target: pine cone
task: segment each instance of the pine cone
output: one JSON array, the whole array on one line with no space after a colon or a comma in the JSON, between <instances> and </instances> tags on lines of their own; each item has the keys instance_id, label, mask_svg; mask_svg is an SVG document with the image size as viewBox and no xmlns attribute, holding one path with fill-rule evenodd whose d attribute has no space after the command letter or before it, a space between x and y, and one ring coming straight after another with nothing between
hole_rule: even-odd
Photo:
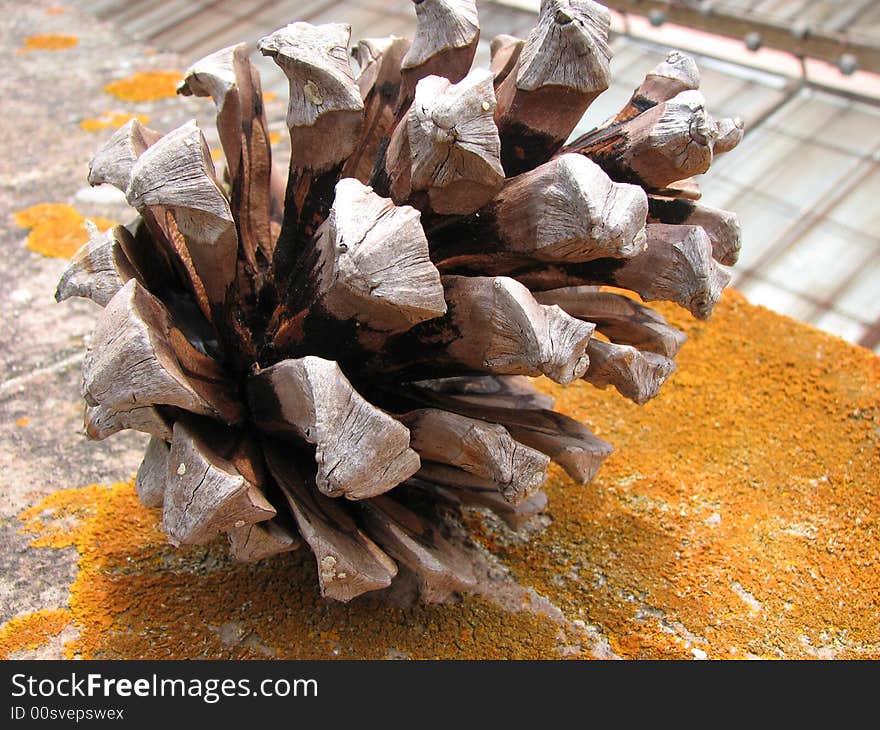
<instances>
[{"instance_id":1,"label":"pine cone","mask_svg":"<svg viewBox=\"0 0 880 730\"><path fill-rule=\"evenodd\" d=\"M140 215L133 224L97 234L79 251L58 286L57 300L85 295L104 307L83 364L86 432L96 440L126 428L152 434L136 483L143 503L163 509L163 528L174 545L204 544L225 532L235 560L253 561L306 544L315 553L322 595L343 601L390 585L400 568L418 577L425 601L476 586L468 551L446 538L434 505L483 505L515 527L545 507L542 485L551 458L582 484L590 480L612 447L562 413L524 377L544 375L563 384L583 379L643 404L657 393L686 337L651 309L601 285L632 289L645 301L670 299L705 319L730 277L714 263L734 264L740 243L735 216L699 204L692 176L706 171L714 156L739 142L743 124L734 120L713 121L704 109L694 60L675 52L651 72L618 116L572 143L564 144L586 108L609 85L609 11L590 0L544 0L538 25L526 40L501 35L492 42L492 70L470 69L479 36L475 0L415 0L418 26L414 41L394 37L361 41L353 52L361 71L355 77L349 61L349 25L293 23L260 40L259 50L277 62L290 79L291 160L287 174L272 167L260 82L244 44L222 50L194 64L179 87L182 94L213 97L226 165L226 182L218 181L205 139L194 120L163 136L132 120L92 160L89 181L116 185Z\"/></svg>"}]
</instances>

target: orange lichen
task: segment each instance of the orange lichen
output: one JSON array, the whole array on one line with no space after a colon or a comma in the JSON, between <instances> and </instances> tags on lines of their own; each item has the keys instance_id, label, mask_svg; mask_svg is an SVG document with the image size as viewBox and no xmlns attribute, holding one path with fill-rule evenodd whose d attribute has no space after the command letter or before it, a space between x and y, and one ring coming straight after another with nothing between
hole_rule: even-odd
<instances>
[{"instance_id":1,"label":"orange lichen","mask_svg":"<svg viewBox=\"0 0 880 730\"><path fill-rule=\"evenodd\" d=\"M747 303L737 293L727 293L709 323L688 322L669 306L662 311L692 338L679 356L679 370L656 400L641 408L584 384L565 388L541 385L556 398L559 409L589 423L617 448L590 486L580 487L554 469L548 483L550 526L526 538L512 534L480 511L466 517L479 539L503 559L521 584L534 587L572 622L581 621L618 656L653 658L823 656L880 658L880 483L880 360L871 353ZM67 656L87 658L414 657L497 658L557 657L570 639L559 635L560 625L529 611L511 614L479 597L444 606L400 608L370 594L347 605L323 602L317 592L313 557L304 549L250 566L229 564L222 545L181 550L169 546L159 528L159 513L139 506L131 483L67 490L51 495L22 515L26 529L36 533L34 545L75 546L80 555L78 574L71 588L70 610L80 635L66 647Z\"/></svg>"},{"instance_id":2,"label":"orange lichen","mask_svg":"<svg viewBox=\"0 0 880 730\"><path fill-rule=\"evenodd\" d=\"M22 651L33 650L45 645L49 639L59 635L71 622L71 615L69 611L64 609L57 609L51 610L45 609L28 614L13 618L0 628L0 660L9 660L14 653Z\"/></svg>"},{"instance_id":3,"label":"orange lichen","mask_svg":"<svg viewBox=\"0 0 880 730\"><path fill-rule=\"evenodd\" d=\"M88 118L81 120L80 127L86 131L95 132L106 128L109 126L109 122L96 118Z\"/></svg>"},{"instance_id":4,"label":"orange lichen","mask_svg":"<svg viewBox=\"0 0 880 730\"><path fill-rule=\"evenodd\" d=\"M83 119L80 123L80 127L87 131L93 132L102 130L110 127L118 129L132 119L137 119L141 124L145 124L149 123L150 117L144 114L133 114L121 112L105 111L101 117Z\"/></svg>"},{"instance_id":5,"label":"orange lichen","mask_svg":"<svg viewBox=\"0 0 880 730\"><path fill-rule=\"evenodd\" d=\"M271 131L269 134L269 141L270 145L276 144L282 140L282 136L279 132Z\"/></svg>"},{"instance_id":6,"label":"orange lichen","mask_svg":"<svg viewBox=\"0 0 880 730\"><path fill-rule=\"evenodd\" d=\"M107 489L99 485L91 485L80 489L59 491L48 495L37 505L27 509L18 516L23 525L21 532L27 532L39 535L31 543L31 547L47 547L62 548L76 545L72 525L95 514L95 504Z\"/></svg>"},{"instance_id":7,"label":"orange lichen","mask_svg":"<svg viewBox=\"0 0 880 730\"><path fill-rule=\"evenodd\" d=\"M39 50L46 50L53 51L66 49L77 45L79 40L76 36L48 33L38 34L25 38L23 45L19 52L24 53Z\"/></svg>"},{"instance_id":8,"label":"orange lichen","mask_svg":"<svg viewBox=\"0 0 880 730\"><path fill-rule=\"evenodd\" d=\"M26 241L27 247L39 254L50 257L69 258L88 240L88 234L84 226L86 218L70 205L45 203L36 205L15 213L14 217L18 226L31 229ZM114 226L117 222L101 217L95 217L89 219L102 231Z\"/></svg>"},{"instance_id":9,"label":"orange lichen","mask_svg":"<svg viewBox=\"0 0 880 730\"><path fill-rule=\"evenodd\" d=\"M96 485L54 493L21 515L24 529L37 534L31 547L76 547L80 555L78 574L70 589L70 610L80 635L64 647L67 658L335 658L405 656L416 658L467 658L472 656L534 658L559 656L559 628L549 620L525 613L510 614L482 599L468 598L461 603L444 606L401 608L389 605L380 597L367 597L345 605L325 602L317 593L314 560L304 549L250 566L229 564L222 545L181 550L170 547L160 529L160 514L139 505L131 482L106 487Z\"/></svg>"},{"instance_id":10,"label":"orange lichen","mask_svg":"<svg viewBox=\"0 0 880 730\"><path fill-rule=\"evenodd\" d=\"M671 305L659 308L691 337L678 357L679 369L656 400L641 408L624 401L614 392L587 387L541 386L556 399L557 408L589 423L597 434L615 444L615 451L589 487L576 487L556 469L547 486L553 525L530 543L503 548L503 557L520 580L534 586L572 617L600 626L614 651L623 656L692 658L695 648L713 657L880 657L880 360L870 352L747 303L740 294L727 293L709 323L690 321Z\"/></svg>"},{"instance_id":11,"label":"orange lichen","mask_svg":"<svg viewBox=\"0 0 880 730\"><path fill-rule=\"evenodd\" d=\"M263 102L267 103L273 101L278 98L278 94L270 91L266 91L262 93Z\"/></svg>"},{"instance_id":12,"label":"orange lichen","mask_svg":"<svg viewBox=\"0 0 880 730\"><path fill-rule=\"evenodd\" d=\"M104 91L124 101L131 102L145 102L176 96L176 88L182 77L180 73L175 71L149 71L145 72L138 72L131 76L108 84L104 87Z\"/></svg>"},{"instance_id":13,"label":"orange lichen","mask_svg":"<svg viewBox=\"0 0 880 730\"><path fill-rule=\"evenodd\" d=\"M72 206L60 204L41 203L15 213L14 217L17 225L23 228L33 228L44 223L61 223L82 217Z\"/></svg>"},{"instance_id":14,"label":"orange lichen","mask_svg":"<svg viewBox=\"0 0 880 730\"><path fill-rule=\"evenodd\" d=\"M30 422L30 418L25 416L18 418L15 422L16 427L20 427L19 428L27 426Z\"/></svg>"},{"instance_id":15,"label":"orange lichen","mask_svg":"<svg viewBox=\"0 0 880 730\"><path fill-rule=\"evenodd\" d=\"M52 6L45 9L45 14L50 16L54 15L58 15L62 14L66 12L66 8L62 6Z\"/></svg>"}]
</instances>

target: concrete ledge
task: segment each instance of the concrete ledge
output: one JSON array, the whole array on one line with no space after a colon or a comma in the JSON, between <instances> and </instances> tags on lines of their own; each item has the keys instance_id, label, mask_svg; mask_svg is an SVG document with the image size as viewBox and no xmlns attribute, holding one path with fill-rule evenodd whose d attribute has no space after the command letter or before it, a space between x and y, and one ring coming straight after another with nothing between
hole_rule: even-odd
<instances>
[{"instance_id":1,"label":"concrete ledge","mask_svg":"<svg viewBox=\"0 0 880 730\"><path fill-rule=\"evenodd\" d=\"M869 352L749 304L734 292L725 296L710 323L696 323L672 308L663 311L692 337L679 357L679 369L658 398L642 408L585 384L562 388L548 384L562 411L584 420L617 448L592 484L580 488L556 470L549 484L550 512L515 534L481 511L464 517L485 552L492 580L485 594L450 605L412 608L369 596L344 607L318 598L312 557L301 550L254 566L231 565L220 548L174 550L159 532L156 513L138 505L129 480L138 464L144 440L133 434L90 444L81 433L78 358L95 314L88 302L56 306L51 295L65 261L30 251L12 214L39 202L73 204L83 215L126 216L123 206L84 193L86 162L109 129L89 132L79 124L108 110L151 115L154 127L167 130L198 112L209 126L208 106L177 98L125 103L102 92L104 84L142 70L181 69L181 59L147 53L109 28L69 11L62 16L45 14L49 4L0 2L0 51L9 61L0 94L18 116L0 139L1 352L4 360L0 402L0 657L164 658L338 658L773 657L878 658L880 519L880 360ZM28 35L62 31L81 40L65 50L16 53Z\"/></svg>"}]
</instances>

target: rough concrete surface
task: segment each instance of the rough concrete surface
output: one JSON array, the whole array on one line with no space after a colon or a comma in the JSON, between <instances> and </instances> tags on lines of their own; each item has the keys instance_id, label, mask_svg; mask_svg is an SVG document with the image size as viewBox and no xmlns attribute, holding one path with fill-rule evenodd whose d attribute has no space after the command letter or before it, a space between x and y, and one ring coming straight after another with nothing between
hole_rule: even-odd
<instances>
[{"instance_id":1,"label":"rough concrete surface","mask_svg":"<svg viewBox=\"0 0 880 730\"><path fill-rule=\"evenodd\" d=\"M28 231L18 226L13 214L41 203L70 204L86 216L102 216L124 222L133 214L118 197L94 195L86 182L88 162L98 145L114 131L110 128L93 133L80 128L84 119L101 117L106 110L149 114L152 123L166 129L180 124L205 106L171 98L132 106L105 93L102 86L140 70L182 68L178 58L132 46L118 30L55 3L0 1L0 53L5 71L0 81L3 112L0 124L0 282L0 413L0 535L0 622L32 609L65 605L75 555L72 550L50 556L24 551L29 539L19 534L18 515L24 506L57 489L99 481L112 481L136 469L145 439L129 433L95 446L83 437L79 368L85 341L93 327L95 305L82 299L57 305L52 295L67 260L39 255L24 246ZM25 39L38 34L65 34L79 39L74 47L57 50L23 50Z\"/></svg>"},{"instance_id":2,"label":"rough concrete surface","mask_svg":"<svg viewBox=\"0 0 880 730\"><path fill-rule=\"evenodd\" d=\"M125 221L132 213L109 194L91 192L86 185L87 161L113 128L87 131L80 122L113 114L148 114L151 127L166 131L196 115L208 133L214 116L206 102L175 98L129 103L105 93L104 85L142 70L181 70L190 62L135 45L116 29L54 3L0 0L0 96L4 108L0 130L0 431L0 657L341 657L418 658L637 657L880 657L880 581L876 574L880 540L880 360L868 352L753 306L731 292L709 323L692 323L670 308L663 310L692 337L679 358L679 370L656 400L641 409L584 383L565 389L546 384L563 411L585 420L617 450L591 485L579 488L555 469L548 484L550 511L516 534L482 511L468 512L463 519L483 557L486 592L444 606L410 607L401 596L368 596L343 607L319 599L312 556L303 550L250 566L232 565L219 546L176 551L164 542L155 512L138 505L130 482L146 439L125 433L95 444L82 435L79 366L96 307L84 300L55 304L52 293L66 260L31 251L14 214L39 203L71 204L83 215ZM26 38L43 32L75 36L77 44L56 50L22 50ZM283 119L284 101L270 105L271 119Z\"/></svg>"}]
</instances>

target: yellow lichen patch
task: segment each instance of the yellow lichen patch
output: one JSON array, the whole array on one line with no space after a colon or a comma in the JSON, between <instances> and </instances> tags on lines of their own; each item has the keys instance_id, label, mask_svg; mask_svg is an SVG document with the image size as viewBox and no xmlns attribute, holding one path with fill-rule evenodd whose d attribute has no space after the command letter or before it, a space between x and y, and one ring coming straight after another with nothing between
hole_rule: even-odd
<instances>
[{"instance_id":1,"label":"yellow lichen patch","mask_svg":"<svg viewBox=\"0 0 880 730\"><path fill-rule=\"evenodd\" d=\"M37 505L26 510L19 515L19 519L23 523L22 532L27 532L37 535L31 543L31 547L49 547L60 548L73 546L76 542L75 525L79 522L95 513L94 505L107 489L100 485L91 485L80 489L61 491L50 494Z\"/></svg>"},{"instance_id":2,"label":"yellow lichen patch","mask_svg":"<svg viewBox=\"0 0 880 730\"><path fill-rule=\"evenodd\" d=\"M278 98L278 94L274 92L269 91L265 91L262 95L263 101L267 103L273 101Z\"/></svg>"},{"instance_id":3,"label":"yellow lichen patch","mask_svg":"<svg viewBox=\"0 0 880 730\"><path fill-rule=\"evenodd\" d=\"M88 118L81 120L80 127L86 131L92 132L99 131L108 127L110 122L97 118Z\"/></svg>"},{"instance_id":4,"label":"yellow lichen patch","mask_svg":"<svg viewBox=\"0 0 880 730\"><path fill-rule=\"evenodd\" d=\"M82 216L72 206L61 204L41 203L15 213L14 218L17 225L23 228L33 228L44 223L63 223L70 220L82 219Z\"/></svg>"},{"instance_id":5,"label":"yellow lichen patch","mask_svg":"<svg viewBox=\"0 0 880 730\"><path fill-rule=\"evenodd\" d=\"M211 156L212 160L216 161L220 161L223 157L223 150L215 148L211 150Z\"/></svg>"},{"instance_id":6,"label":"yellow lichen patch","mask_svg":"<svg viewBox=\"0 0 880 730\"><path fill-rule=\"evenodd\" d=\"M176 88L182 77L180 73L175 71L149 71L145 72L138 72L131 76L108 84L104 87L104 91L124 101L131 102L146 102L176 96Z\"/></svg>"},{"instance_id":7,"label":"yellow lichen patch","mask_svg":"<svg viewBox=\"0 0 880 730\"><path fill-rule=\"evenodd\" d=\"M142 507L130 481L107 488L96 485L54 493L21 515L26 529L37 534L33 546L75 546L80 555L78 574L71 588L70 609L80 635L64 648L69 658L376 658L401 655L416 658L558 658L559 628L549 620L525 612L512 614L476 597L444 606L405 608L389 605L382 596L368 596L344 605L322 600L317 591L316 570L312 554L303 549L249 566L229 563L222 541L205 548L174 549L160 531L160 512Z\"/></svg>"},{"instance_id":8,"label":"yellow lichen patch","mask_svg":"<svg viewBox=\"0 0 880 730\"><path fill-rule=\"evenodd\" d=\"M80 123L80 127L87 131L93 132L102 130L111 127L117 129L121 127L132 119L136 119L142 124L147 124L151 118L147 115L143 114L132 114L120 112L107 111L97 118L89 118L83 119Z\"/></svg>"},{"instance_id":9,"label":"yellow lichen patch","mask_svg":"<svg viewBox=\"0 0 880 730\"><path fill-rule=\"evenodd\" d=\"M48 33L43 34L38 34L25 38L20 52L25 53L38 50L44 50L55 51L70 48L78 44L79 40L76 36Z\"/></svg>"},{"instance_id":10,"label":"yellow lichen patch","mask_svg":"<svg viewBox=\"0 0 880 730\"><path fill-rule=\"evenodd\" d=\"M274 145L281 141L282 137L280 133L273 131L269 132L269 141L270 145Z\"/></svg>"},{"instance_id":11,"label":"yellow lichen patch","mask_svg":"<svg viewBox=\"0 0 880 730\"><path fill-rule=\"evenodd\" d=\"M36 205L15 213L14 217L18 226L31 229L26 241L27 247L36 252L49 257L70 258L89 238L84 224L86 219L72 206L63 204L43 204ZM102 231L114 226L117 222L101 217L89 218Z\"/></svg>"},{"instance_id":12,"label":"yellow lichen patch","mask_svg":"<svg viewBox=\"0 0 880 730\"><path fill-rule=\"evenodd\" d=\"M20 427L19 428L27 426L30 422L30 418L25 416L18 418L15 422L16 427Z\"/></svg>"},{"instance_id":13,"label":"yellow lichen patch","mask_svg":"<svg viewBox=\"0 0 880 730\"><path fill-rule=\"evenodd\" d=\"M49 639L59 635L70 623L71 615L68 610L60 609L45 609L28 614L13 618L0 628L0 660L8 660L14 652L31 650L39 648L47 643Z\"/></svg>"},{"instance_id":14,"label":"yellow lichen patch","mask_svg":"<svg viewBox=\"0 0 880 730\"><path fill-rule=\"evenodd\" d=\"M626 657L779 657L880 657L880 357L746 302L739 294L727 293L709 322L694 322L670 305L659 307L674 324L686 330L691 338L678 356L678 370L657 399L639 408L610 389L602 391L584 384L563 388L547 383L540 387L556 398L556 408L588 423L598 435L616 447L592 483L583 488L555 469L547 485L553 525L529 544L504 546L485 524L483 541L498 548L520 581L533 585L571 617L599 626L615 652Z\"/></svg>"}]
</instances>

